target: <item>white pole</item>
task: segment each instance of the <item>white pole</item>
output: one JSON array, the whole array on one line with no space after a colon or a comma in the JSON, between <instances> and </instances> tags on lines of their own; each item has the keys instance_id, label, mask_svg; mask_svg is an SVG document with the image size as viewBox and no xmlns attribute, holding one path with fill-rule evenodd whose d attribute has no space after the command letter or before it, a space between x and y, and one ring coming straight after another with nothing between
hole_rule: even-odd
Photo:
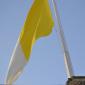
<instances>
[{"instance_id":1,"label":"white pole","mask_svg":"<svg viewBox=\"0 0 85 85\"><path fill-rule=\"evenodd\" d=\"M64 59L67 73L67 77L70 78L73 76L74 76L73 69L72 70L72 65L70 57L69 52L67 48L66 42L64 36L64 34L61 23L60 18L57 7L56 0L52 0L55 12L55 15L57 20L58 28L58 32L60 37L61 43L64 53Z\"/></svg>"}]
</instances>

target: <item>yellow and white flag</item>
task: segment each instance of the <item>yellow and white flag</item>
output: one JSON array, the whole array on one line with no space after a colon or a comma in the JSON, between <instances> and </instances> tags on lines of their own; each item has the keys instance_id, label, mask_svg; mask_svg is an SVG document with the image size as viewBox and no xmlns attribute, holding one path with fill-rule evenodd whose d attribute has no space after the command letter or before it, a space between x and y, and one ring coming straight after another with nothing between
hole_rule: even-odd
<instances>
[{"instance_id":1,"label":"yellow and white flag","mask_svg":"<svg viewBox=\"0 0 85 85\"><path fill-rule=\"evenodd\" d=\"M22 30L18 40L16 46L12 55L12 57L10 61L7 75L6 80L6 84L12 84L14 81L19 75L22 71L24 67L27 63L30 57L31 52L32 48L33 45L38 38L46 36L50 34L52 30L54 24L53 21L49 5L48 0L34 0L34 2L28 14Z\"/></svg>"}]
</instances>

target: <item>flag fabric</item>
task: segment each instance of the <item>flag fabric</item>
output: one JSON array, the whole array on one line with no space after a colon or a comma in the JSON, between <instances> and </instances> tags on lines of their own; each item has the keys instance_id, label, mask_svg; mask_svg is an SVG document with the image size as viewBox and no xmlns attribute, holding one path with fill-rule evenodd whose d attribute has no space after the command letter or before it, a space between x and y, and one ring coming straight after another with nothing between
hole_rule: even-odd
<instances>
[{"instance_id":1,"label":"flag fabric","mask_svg":"<svg viewBox=\"0 0 85 85\"><path fill-rule=\"evenodd\" d=\"M25 22L19 37L17 43L13 52L12 57L10 61L7 75L6 80L6 84L10 84L14 82L20 74L22 71L24 67L27 63L30 57L30 56L32 49L33 44L37 41L36 40L42 37L47 36L52 32L53 26L54 25L53 20L51 13L49 4L48 0L34 0L34 2L28 14Z\"/></svg>"}]
</instances>

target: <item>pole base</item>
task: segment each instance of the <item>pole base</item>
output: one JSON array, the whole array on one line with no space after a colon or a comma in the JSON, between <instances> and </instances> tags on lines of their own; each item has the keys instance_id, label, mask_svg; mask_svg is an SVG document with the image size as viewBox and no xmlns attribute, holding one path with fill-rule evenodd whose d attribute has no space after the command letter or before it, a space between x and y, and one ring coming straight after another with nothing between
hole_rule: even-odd
<instances>
[{"instance_id":1,"label":"pole base","mask_svg":"<svg viewBox=\"0 0 85 85\"><path fill-rule=\"evenodd\" d=\"M68 78L68 82L67 80L66 85L85 85L85 76L74 76L70 78Z\"/></svg>"}]
</instances>

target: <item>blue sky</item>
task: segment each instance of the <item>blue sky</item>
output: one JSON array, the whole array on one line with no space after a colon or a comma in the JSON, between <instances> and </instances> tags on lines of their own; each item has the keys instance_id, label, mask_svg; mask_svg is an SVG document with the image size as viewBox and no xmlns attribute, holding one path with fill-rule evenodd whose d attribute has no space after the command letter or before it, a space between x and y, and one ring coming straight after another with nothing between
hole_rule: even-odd
<instances>
[{"instance_id":1,"label":"blue sky","mask_svg":"<svg viewBox=\"0 0 85 85\"><path fill-rule=\"evenodd\" d=\"M32 53L30 59L22 74L19 78L15 83L15 85L22 85L26 84L33 85L64 85L67 78L64 62L63 54L60 43L58 34L56 34L55 28L58 28L55 25L53 31L50 36L43 38L39 39L33 47ZM58 5L59 14L60 14L61 21L65 35L71 58L75 75L85 75L85 34L85 0L56 0ZM33 0L1 0L0 3L0 84L3 84L5 79L5 75L6 75L9 62L14 48L20 32L21 30L27 14L31 6ZM49 0L50 5L53 17L55 19L53 6L51 0Z\"/></svg>"}]
</instances>

